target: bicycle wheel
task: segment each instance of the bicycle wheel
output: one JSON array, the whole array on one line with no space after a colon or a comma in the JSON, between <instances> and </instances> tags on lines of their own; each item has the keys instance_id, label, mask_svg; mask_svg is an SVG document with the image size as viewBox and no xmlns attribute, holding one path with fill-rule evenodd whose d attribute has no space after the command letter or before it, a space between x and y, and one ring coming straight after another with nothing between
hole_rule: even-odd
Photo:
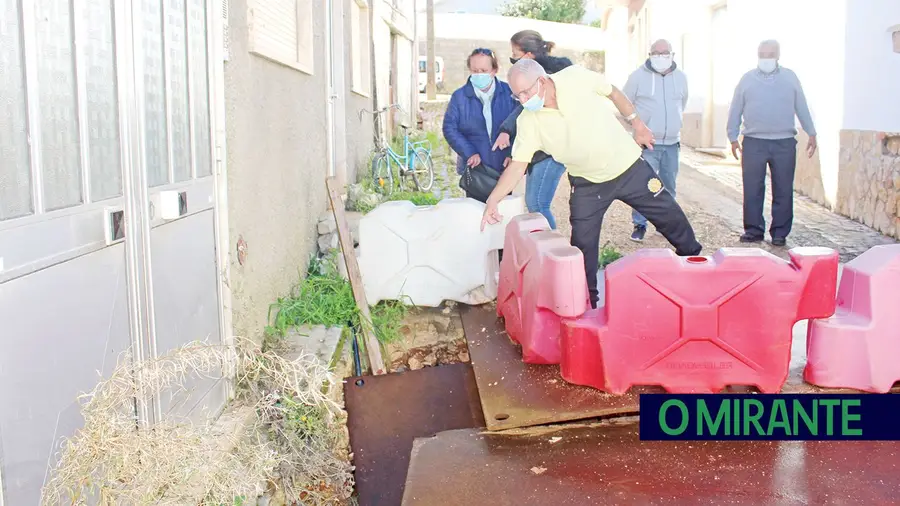
<instances>
[{"instance_id":1,"label":"bicycle wheel","mask_svg":"<svg viewBox=\"0 0 900 506\"><path fill-rule=\"evenodd\" d=\"M414 153L413 165L412 169L409 173L418 190L426 192L432 189L434 182L434 171L433 162L429 152L423 148L417 148L412 154Z\"/></svg>"},{"instance_id":2,"label":"bicycle wheel","mask_svg":"<svg viewBox=\"0 0 900 506\"><path fill-rule=\"evenodd\" d=\"M392 194L394 186L394 181L389 159L384 152L376 155L372 162L372 177L376 192L388 196Z\"/></svg>"}]
</instances>

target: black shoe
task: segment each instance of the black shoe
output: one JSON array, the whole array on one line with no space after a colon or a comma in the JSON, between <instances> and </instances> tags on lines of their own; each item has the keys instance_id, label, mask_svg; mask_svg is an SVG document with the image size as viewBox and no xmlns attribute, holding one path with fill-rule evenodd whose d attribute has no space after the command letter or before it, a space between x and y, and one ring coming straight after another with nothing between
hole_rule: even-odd
<instances>
[{"instance_id":1,"label":"black shoe","mask_svg":"<svg viewBox=\"0 0 900 506\"><path fill-rule=\"evenodd\" d=\"M780 237L773 237L771 243L774 246L778 247L782 247L786 246L786 238Z\"/></svg>"},{"instance_id":2,"label":"black shoe","mask_svg":"<svg viewBox=\"0 0 900 506\"><path fill-rule=\"evenodd\" d=\"M740 240L741 243L759 243L763 241L763 237L756 236L745 233L741 235Z\"/></svg>"},{"instance_id":3,"label":"black shoe","mask_svg":"<svg viewBox=\"0 0 900 506\"><path fill-rule=\"evenodd\" d=\"M635 225L633 232L631 236L631 240L637 242L643 242L646 232L646 225Z\"/></svg>"}]
</instances>

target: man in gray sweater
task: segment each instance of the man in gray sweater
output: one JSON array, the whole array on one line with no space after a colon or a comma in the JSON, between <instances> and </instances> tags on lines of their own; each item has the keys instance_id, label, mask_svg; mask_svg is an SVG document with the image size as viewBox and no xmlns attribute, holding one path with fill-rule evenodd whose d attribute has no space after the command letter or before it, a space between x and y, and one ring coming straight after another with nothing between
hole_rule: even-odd
<instances>
[{"instance_id":1,"label":"man in gray sweater","mask_svg":"<svg viewBox=\"0 0 900 506\"><path fill-rule=\"evenodd\" d=\"M652 43L649 56L645 63L630 75L622 91L633 104L640 119L650 128L656 141L652 148L644 148L642 156L657 173L665 188L674 197L679 166L680 144L680 133L683 123L683 114L688 98L688 86L686 77L673 60L672 44L662 39ZM634 209L632 215L634 227L631 239L637 242L643 241L646 231L647 219Z\"/></svg>"},{"instance_id":2,"label":"man in gray sweater","mask_svg":"<svg viewBox=\"0 0 900 506\"><path fill-rule=\"evenodd\" d=\"M756 243L764 240L765 222L763 214L765 194L765 177L768 166L772 182L772 219L769 231L774 246L785 246L793 222L793 187L796 163L796 137L795 114L808 137L807 154L811 159L816 149L816 132L802 87L795 73L779 65L780 49L777 41L769 40L761 43L758 49L759 67L746 73L739 82L731 103L727 125L727 132L735 158L742 160L744 202L743 207L744 232L740 239L742 243ZM743 143L739 143L739 134L743 134Z\"/></svg>"}]
</instances>

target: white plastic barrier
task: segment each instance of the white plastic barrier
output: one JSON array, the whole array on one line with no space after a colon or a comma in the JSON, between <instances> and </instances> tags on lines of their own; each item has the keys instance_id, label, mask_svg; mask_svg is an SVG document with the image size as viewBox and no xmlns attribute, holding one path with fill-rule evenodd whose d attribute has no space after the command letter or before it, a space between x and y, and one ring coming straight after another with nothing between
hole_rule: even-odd
<instances>
[{"instance_id":1,"label":"white plastic barrier","mask_svg":"<svg viewBox=\"0 0 900 506\"><path fill-rule=\"evenodd\" d=\"M475 200L466 198L447 199L434 206L416 206L408 201L388 202L380 205L361 219L359 233L359 263L368 303L373 304L383 300L400 300L413 305L435 307L448 300L469 304L482 304L495 299L497 295L498 258L497 251L503 248L506 225L513 217L525 213L524 199L520 194L505 198L498 207L503 219L501 223L486 226L484 232L479 231L485 205Z\"/></svg>"}]
</instances>

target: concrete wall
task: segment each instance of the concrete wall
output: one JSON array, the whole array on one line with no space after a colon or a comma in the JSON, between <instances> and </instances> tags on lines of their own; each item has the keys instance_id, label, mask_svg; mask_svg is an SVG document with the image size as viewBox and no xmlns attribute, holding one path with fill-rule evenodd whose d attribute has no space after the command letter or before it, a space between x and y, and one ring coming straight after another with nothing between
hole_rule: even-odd
<instances>
[{"instance_id":1,"label":"concrete wall","mask_svg":"<svg viewBox=\"0 0 900 506\"><path fill-rule=\"evenodd\" d=\"M494 15L498 14L499 10L509 0L434 0L434 5L435 13L456 13L483 14ZM606 6L610 3L615 3L610 0L587 0L585 3L585 14L582 19L582 23L589 24L603 15ZM419 0L418 10L425 10L425 0Z\"/></svg>"},{"instance_id":2,"label":"concrete wall","mask_svg":"<svg viewBox=\"0 0 900 506\"><path fill-rule=\"evenodd\" d=\"M892 31L900 29L900 0L867 0L852 2L852 8L846 9L846 50L848 57L844 65L844 120L841 128L851 130L900 131L900 58L900 54L893 52Z\"/></svg>"},{"instance_id":3,"label":"concrete wall","mask_svg":"<svg viewBox=\"0 0 900 506\"><path fill-rule=\"evenodd\" d=\"M435 44L435 56L443 58L445 67L444 80L442 84L438 89L440 93L450 94L457 89L465 84L469 76L469 72L466 66L466 60L468 56L475 48L484 47L491 49L497 54L500 64L498 78L505 81L507 72L511 66L509 60L511 53L508 41L500 42L493 40L483 40L479 41L448 39L436 39ZM601 52L585 52L564 48L558 48L553 51L553 56L564 56L569 58L574 62L600 72L604 71L604 60L605 54ZM425 54L426 49L424 40L419 45L421 54Z\"/></svg>"},{"instance_id":4,"label":"concrete wall","mask_svg":"<svg viewBox=\"0 0 900 506\"><path fill-rule=\"evenodd\" d=\"M606 38L602 30L587 26L564 24L519 18L470 14L435 14L435 56L444 59L445 70L444 81L440 91L444 93L451 93L465 83L469 75L466 65L467 56L476 48L483 47L491 49L497 54L500 65L499 77L503 80L510 66L509 60L511 53L509 38L516 32L527 29L537 30L545 39L556 43L553 55L568 57L577 63L599 71L605 71L606 55L604 51ZM420 34L419 55L426 55L426 45L425 16L419 16Z\"/></svg>"},{"instance_id":5,"label":"concrete wall","mask_svg":"<svg viewBox=\"0 0 900 506\"><path fill-rule=\"evenodd\" d=\"M309 257L316 249L316 226L319 215L327 209L327 195L324 182L327 174L326 131L326 93L325 12L321 5L313 7L313 19L315 64L312 75L266 60L248 52L247 0L235 0L229 6L230 59L225 65L229 232L233 248L241 237L247 244L247 258L242 266L232 254L231 280L234 331L237 336L258 337L264 329L270 304L287 293L305 270ZM359 118L358 110L371 108L368 99L350 92L350 59L346 57L346 117L334 119L345 122L348 177L354 177L357 164L365 161L372 144L372 117ZM349 0L345 0L344 32L345 48L350 48Z\"/></svg>"},{"instance_id":6,"label":"concrete wall","mask_svg":"<svg viewBox=\"0 0 900 506\"><path fill-rule=\"evenodd\" d=\"M364 111L372 111L374 106L371 91L366 95L361 95L352 91L352 59L348 56L344 56L344 62L345 82L344 91L346 99L345 118L345 128L347 151L347 171L345 182L350 183L357 181L359 176L366 173L369 156L374 148L374 124L373 117ZM344 0L344 38L347 42L345 47L350 48L351 27L350 4L354 0ZM366 40L367 50L371 53L370 43ZM344 52L349 55L349 50Z\"/></svg>"},{"instance_id":7,"label":"concrete wall","mask_svg":"<svg viewBox=\"0 0 900 506\"><path fill-rule=\"evenodd\" d=\"M413 93L416 88L414 71L418 64L413 62L416 32L415 1L406 0L398 5L398 10L393 10L387 1L375 0L371 3L373 24L372 31L374 50L374 65L376 93L376 107L383 108L394 103L398 104L403 110L393 110L378 119L383 132L390 128L389 136L399 134L397 126L403 122L415 127L417 108L417 93ZM392 51L396 50L396 71L394 97L391 96Z\"/></svg>"}]
</instances>

